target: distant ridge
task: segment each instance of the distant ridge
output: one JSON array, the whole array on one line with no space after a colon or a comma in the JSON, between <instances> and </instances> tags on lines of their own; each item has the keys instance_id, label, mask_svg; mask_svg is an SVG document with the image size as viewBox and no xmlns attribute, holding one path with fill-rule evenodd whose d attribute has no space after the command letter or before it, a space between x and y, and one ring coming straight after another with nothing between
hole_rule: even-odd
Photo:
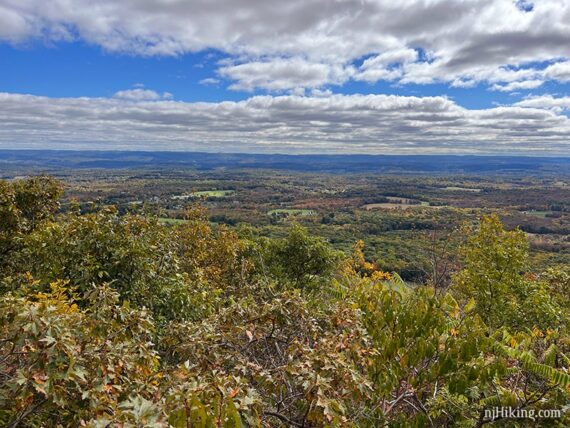
<instances>
[{"instance_id":1,"label":"distant ridge","mask_svg":"<svg viewBox=\"0 0 570 428\"><path fill-rule=\"evenodd\" d=\"M9 169L19 168L42 171L62 169L119 169L171 167L176 168L190 168L198 170L210 170L222 168L236 169L275 169L308 172L358 173L374 172L381 173L450 174L476 174L521 173L527 175L555 174L570 175L570 158L505 156L447 155L307 155L177 152L119 151L78 151L56 150L0 150L0 172Z\"/></svg>"}]
</instances>

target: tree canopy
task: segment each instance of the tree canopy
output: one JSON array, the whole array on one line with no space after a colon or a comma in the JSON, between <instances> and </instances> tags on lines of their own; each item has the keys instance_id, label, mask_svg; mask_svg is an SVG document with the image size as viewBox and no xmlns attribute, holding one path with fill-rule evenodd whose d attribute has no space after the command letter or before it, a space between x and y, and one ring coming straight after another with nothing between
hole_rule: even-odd
<instances>
[{"instance_id":1,"label":"tree canopy","mask_svg":"<svg viewBox=\"0 0 570 428\"><path fill-rule=\"evenodd\" d=\"M562 409L570 401L569 271L552 270L540 273L530 271L525 234L518 230L506 231L496 216L485 217L469 231L462 252L462 265L445 289L429 284L407 285L395 272L384 272L363 257L363 243L356 243L352 254L342 254L297 225L282 239L261 238L247 230L210 225L201 206L189 206L183 225L165 225L150 214L120 214L111 206L83 214L77 207L59 212L62 184L46 176L0 183L0 425L11 427L203 427L282 426L301 427L452 426L479 427L492 422L484 410L507 405L518 409ZM531 422L569 426L570 414L557 419Z\"/></svg>"}]
</instances>

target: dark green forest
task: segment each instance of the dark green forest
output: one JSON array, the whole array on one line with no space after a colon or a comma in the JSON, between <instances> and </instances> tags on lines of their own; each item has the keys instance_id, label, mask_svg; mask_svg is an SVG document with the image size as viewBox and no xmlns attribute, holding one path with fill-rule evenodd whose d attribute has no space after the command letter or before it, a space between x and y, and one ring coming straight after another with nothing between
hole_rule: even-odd
<instances>
[{"instance_id":1,"label":"dark green forest","mask_svg":"<svg viewBox=\"0 0 570 428\"><path fill-rule=\"evenodd\" d=\"M504 225L497 214L488 213L458 229L453 263L448 266L438 242L432 254L433 269L412 283L367 255L366 243L358 240L342 248L332 246L330 240L312 233L301 222L289 221L278 236L266 236L254 227L215 223L201 202L190 201L180 210L181 222L167 222L153 210L125 210L109 204L86 207L70 199L62 206L64 183L44 176L0 182L0 425L10 427L338 427L555 426L570 426L570 412L555 419L492 421L484 410L504 406L519 409L564 409L570 401L570 271L565 263L549 266L534 263L525 231ZM319 217L319 228L339 220L328 214Z\"/></svg>"}]
</instances>

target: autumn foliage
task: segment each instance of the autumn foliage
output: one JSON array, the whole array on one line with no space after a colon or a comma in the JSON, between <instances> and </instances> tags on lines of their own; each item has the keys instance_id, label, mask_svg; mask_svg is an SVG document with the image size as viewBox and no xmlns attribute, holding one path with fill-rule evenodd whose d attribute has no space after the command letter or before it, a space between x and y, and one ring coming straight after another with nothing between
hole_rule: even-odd
<instances>
[{"instance_id":1,"label":"autumn foliage","mask_svg":"<svg viewBox=\"0 0 570 428\"><path fill-rule=\"evenodd\" d=\"M0 184L0 425L11 427L165 427L482 426L491 422L483 411L492 406L561 409L570 401L569 273L559 270L534 273L528 263L526 237L521 231L506 231L496 217L487 217L466 233L461 266L445 289L423 284L408 285L395 273L384 272L365 260L362 242L355 243L353 254L342 254L296 225L284 239L263 238L246 228L231 229L210 225L202 207L190 206L181 225L163 225L158 218L137 214L120 215L112 206L85 213L74 207L60 211L61 183L44 176ZM570 416L563 415L561 420L543 422L569 426Z\"/></svg>"}]
</instances>

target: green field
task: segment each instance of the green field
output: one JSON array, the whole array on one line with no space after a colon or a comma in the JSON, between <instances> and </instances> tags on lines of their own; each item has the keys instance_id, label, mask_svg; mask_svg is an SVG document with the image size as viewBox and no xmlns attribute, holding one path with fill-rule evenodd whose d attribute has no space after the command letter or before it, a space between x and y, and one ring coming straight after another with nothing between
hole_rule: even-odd
<instances>
[{"instance_id":1,"label":"green field","mask_svg":"<svg viewBox=\"0 0 570 428\"><path fill-rule=\"evenodd\" d=\"M210 190L206 191L201 191L195 192L192 194L193 196L204 197L208 197L217 198L229 196L235 193L235 191L233 190Z\"/></svg>"},{"instance_id":2,"label":"green field","mask_svg":"<svg viewBox=\"0 0 570 428\"><path fill-rule=\"evenodd\" d=\"M295 216L311 216L316 214L314 210L302 209L276 209L268 212L268 215L276 215L283 214Z\"/></svg>"},{"instance_id":3,"label":"green field","mask_svg":"<svg viewBox=\"0 0 570 428\"><path fill-rule=\"evenodd\" d=\"M454 191L458 191L473 192L477 193L482 191L482 189L478 188L472 188L453 186L448 186L444 188L445 190Z\"/></svg>"},{"instance_id":4,"label":"green field","mask_svg":"<svg viewBox=\"0 0 570 428\"><path fill-rule=\"evenodd\" d=\"M187 220L174 218L164 217L160 217L159 219L160 223L167 224L180 224L185 222Z\"/></svg>"},{"instance_id":5,"label":"green field","mask_svg":"<svg viewBox=\"0 0 570 428\"><path fill-rule=\"evenodd\" d=\"M361 208L366 210L377 209L396 209L419 208L428 208L439 209L444 206L431 206L429 202L423 201L418 204L400 203L389 202L368 204L362 206Z\"/></svg>"},{"instance_id":6,"label":"green field","mask_svg":"<svg viewBox=\"0 0 570 428\"><path fill-rule=\"evenodd\" d=\"M530 211L525 211L524 213L528 215L530 215L541 218L547 218L545 217L553 212L551 211L546 211L532 210Z\"/></svg>"}]
</instances>

